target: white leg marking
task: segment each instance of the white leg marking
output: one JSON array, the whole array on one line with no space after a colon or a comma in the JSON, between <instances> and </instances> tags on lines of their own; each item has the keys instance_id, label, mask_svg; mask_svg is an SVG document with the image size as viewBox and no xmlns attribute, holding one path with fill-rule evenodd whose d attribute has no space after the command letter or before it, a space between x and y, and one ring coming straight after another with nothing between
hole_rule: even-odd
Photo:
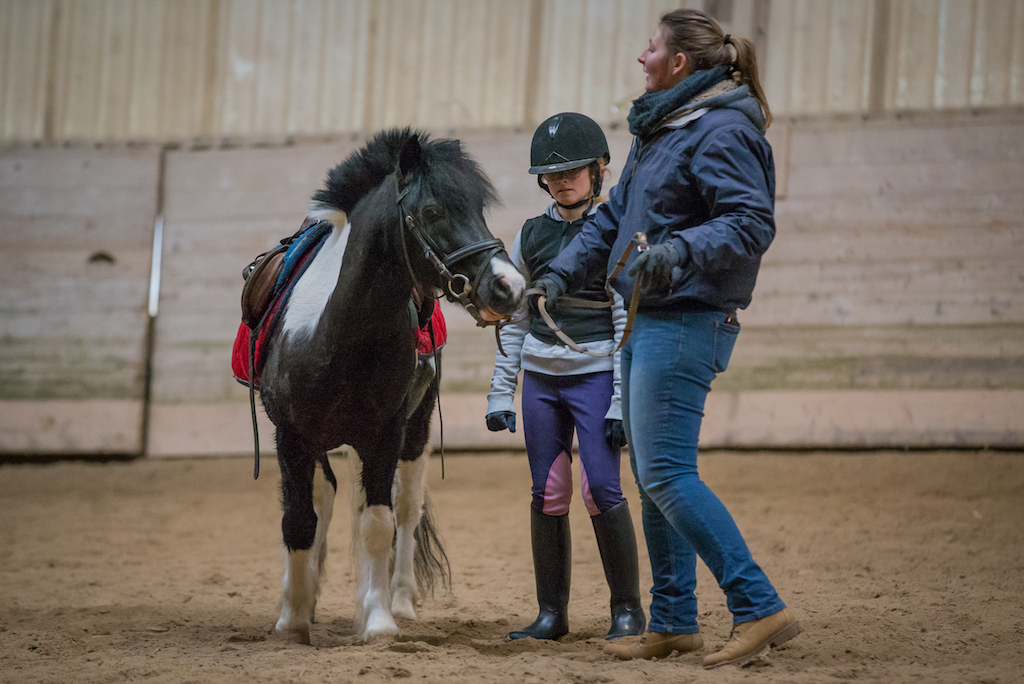
<instances>
[{"instance_id":1,"label":"white leg marking","mask_svg":"<svg viewBox=\"0 0 1024 684\"><path fill-rule=\"evenodd\" d=\"M392 543L394 532L394 519L390 507L381 505L366 506L360 517L360 536L362 540L364 553L360 560L360 584L359 593L362 599L362 612L366 617L362 633L363 641L370 642L379 637L398 636L399 629L390 611L390 596L389 579L392 556Z\"/></svg>"},{"instance_id":2,"label":"white leg marking","mask_svg":"<svg viewBox=\"0 0 1024 684\"><path fill-rule=\"evenodd\" d=\"M343 228L335 226L318 253L295 286L283 318L282 327L284 334L306 334L315 329L337 284L343 258L351 230L351 224L346 224Z\"/></svg>"},{"instance_id":3,"label":"white leg marking","mask_svg":"<svg viewBox=\"0 0 1024 684\"><path fill-rule=\"evenodd\" d=\"M315 581L316 597L319 596L324 573L327 554L327 533L332 518L334 501L336 492L334 487L327 479L321 466L317 464L314 474L313 495L313 502L314 510L317 516L317 524L311 560L316 562L316 574ZM311 622L315 622L315 609L310 616Z\"/></svg>"},{"instance_id":4,"label":"white leg marking","mask_svg":"<svg viewBox=\"0 0 1024 684\"><path fill-rule=\"evenodd\" d=\"M292 640L309 645L310 620L316 601L316 569L318 563L309 550L288 552L284 577L280 616L275 628L278 633Z\"/></svg>"},{"instance_id":5,"label":"white leg marking","mask_svg":"<svg viewBox=\"0 0 1024 684\"><path fill-rule=\"evenodd\" d=\"M519 297L525 288L526 284L524 278L511 262L506 259L501 259L496 256L491 258L491 265L492 271L498 279L504 281L511 291L514 297Z\"/></svg>"},{"instance_id":6,"label":"white leg marking","mask_svg":"<svg viewBox=\"0 0 1024 684\"><path fill-rule=\"evenodd\" d=\"M421 519L424 496L425 480L429 456L427 451L413 462L400 461L398 468L393 493L393 501L396 526L396 553L394 573L391 581L392 603L392 614L397 617L416 619L415 608L417 592L414 564L414 558L416 550L415 531Z\"/></svg>"},{"instance_id":7,"label":"white leg marking","mask_svg":"<svg viewBox=\"0 0 1024 684\"><path fill-rule=\"evenodd\" d=\"M362 485L362 462L353 449L349 452L350 478L352 485L352 555L355 565L357 583L356 596L356 615L357 629L364 641L368 642L378 637L396 636L400 631L390 612L390 600L389 581L394 520L391 510L385 506L367 506Z\"/></svg>"}]
</instances>

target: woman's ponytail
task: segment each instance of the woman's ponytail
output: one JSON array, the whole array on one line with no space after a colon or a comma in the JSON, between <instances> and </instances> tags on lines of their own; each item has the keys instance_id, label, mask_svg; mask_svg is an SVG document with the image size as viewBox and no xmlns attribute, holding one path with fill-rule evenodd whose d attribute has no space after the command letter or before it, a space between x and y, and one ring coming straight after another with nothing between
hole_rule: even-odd
<instances>
[{"instance_id":1,"label":"woman's ponytail","mask_svg":"<svg viewBox=\"0 0 1024 684\"><path fill-rule=\"evenodd\" d=\"M716 20L703 12L692 9L679 9L665 13L659 21L666 45L672 53L684 53L695 71L726 65L732 67L734 75L741 84L746 84L758 102L765 120L764 126L765 130L773 119L759 78L754 44L746 38L724 33Z\"/></svg>"},{"instance_id":2,"label":"woman's ponytail","mask_svg":"<svg viewBox=\"0 0 1024 684\"><path fill-rule=\"evenodd\" d=\"M748 86L752 94L759 102L765 121L764 128L767 129L773 118L765 95L760 83L754 44L746 38L729 35L729 40L725 47L728 51L730 44L735 51L734 73L738 74L740 82Z\"/></svg>"}]
</instances>

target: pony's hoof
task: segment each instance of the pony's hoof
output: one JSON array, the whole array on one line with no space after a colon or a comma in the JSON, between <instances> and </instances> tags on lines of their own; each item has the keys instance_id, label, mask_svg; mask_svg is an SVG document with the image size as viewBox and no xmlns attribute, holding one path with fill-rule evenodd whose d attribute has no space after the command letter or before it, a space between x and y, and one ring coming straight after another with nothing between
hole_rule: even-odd
<instances>
[{"instance_id":1,"label":"pony's hoof","mask_svg":"<svg viewBox=\"0 0 1024 684\"><path fill-rule=\"evenodd\" d=\"M392 616L400 618L416 619L414 597L413 593L408 590L396 590L393 596L392 603Z\"/></svg>"},{"instance_id":2,"label":"pony's hoof","mask_svg":"<svg viewBox=\"0 0 1024 684\"><path fill-rule=\"evenodd\" d=\"M391 615L385 610L378 608L373 611L367 621L365 629L363 633L363 640L367 643L380 643L381 641L390 640L398 636L399 630L397 624Z\"/></svg>"},{"instance_id":3,"label":"pony's hoof","mask_svg":"<svg viewBox=\"0 0 1024 684\"><path fill-rule=\"evenodd\" d=\"M278 637L286 641L303 645L310 645L310 630L308 626L300 627L277 627L275 630Z\"/></svg>"}]
</instances>

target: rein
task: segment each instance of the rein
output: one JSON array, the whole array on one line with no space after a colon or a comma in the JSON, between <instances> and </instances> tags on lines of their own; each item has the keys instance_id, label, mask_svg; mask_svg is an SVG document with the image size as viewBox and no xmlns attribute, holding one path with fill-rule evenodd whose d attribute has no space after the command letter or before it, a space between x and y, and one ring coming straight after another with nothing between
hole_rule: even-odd
<instances>
[{"instance_id":1,"label":"rein","mask_svg":"<svg viewBox=\"0 0 1024 684\"><path fill-rule=\"evenodd\" d=\"M642 290L640 278L635 284L628 311L626 324L620 341L614 349L608 352L592 352L584 349L559 328L545 307L546 302L545 291L539 288L532 288L525 291L526 296L539 295L537 305L541 317L558 338L572 350L590 356L599 358L612 356L622 348L630 336ZM606 279L606 284L617 276L625 266L631 251L635 246L638 252L645 252L649 247L646 236L643 232L637 232L627 246L612 272ZM611 302L597 302L574 298L560 297L555 301L564 306L583 308L605 308L610 306Z\"/></svg>"}]
</instances>

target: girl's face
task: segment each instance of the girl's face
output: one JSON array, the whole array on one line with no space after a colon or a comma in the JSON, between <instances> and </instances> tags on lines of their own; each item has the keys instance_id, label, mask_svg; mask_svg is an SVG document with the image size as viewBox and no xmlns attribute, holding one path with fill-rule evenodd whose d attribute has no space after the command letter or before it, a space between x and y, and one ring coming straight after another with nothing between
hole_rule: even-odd
<instances>
[{"instance_id":1,"label":"girl's face","mask_svg":"<svg viewBox=\"0 0 1024 684\"><path fill-rule=\"evenodd\" d=\"M543 174L542 179L547 185L550 193L555 201L563 205L568 206L590 197L592 189L592 180L588 167L579 167L579 168L556 173Z\"/></svg>"},{"instance_id":2,"label":"girl's face","mask_svg":"<svg viewBox=\"0 0 1024 684\"><path fill-rule=\"evenodd\" d=\"M641 54L638 59L647 75L645 85L646 92L654 92L669 89L681 82L686 75L686 56L682 53L672 54L665 43L662 28L659 24L651 35L648 47Z\"/></svg>"}]
</instances>

